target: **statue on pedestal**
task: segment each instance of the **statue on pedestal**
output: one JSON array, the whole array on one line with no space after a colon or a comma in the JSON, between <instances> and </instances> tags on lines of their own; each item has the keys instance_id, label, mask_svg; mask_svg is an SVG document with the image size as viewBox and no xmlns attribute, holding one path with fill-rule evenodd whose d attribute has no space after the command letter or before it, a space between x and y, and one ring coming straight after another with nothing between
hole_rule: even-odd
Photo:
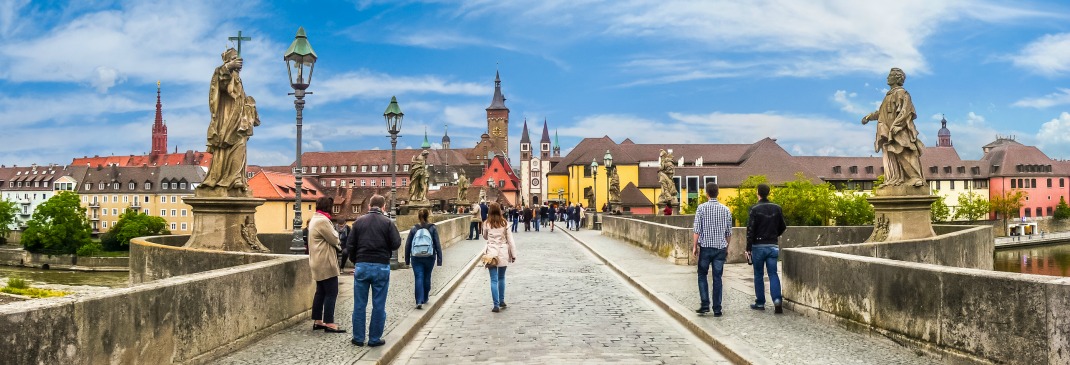
<instances>
[{"instance_id":1,"label":"statue on pedestal","mask_svg":"<svg viewBox=\"0 0 1070 365\"><path fill-rule=\"evenodd\" d=\"M615 204L620 202L620 181L616 165L609 168L608 176L609 174L609 186L608 190L609 202L611 206Z\"/></svg>"},{"instance_id":2,"label":"statue on pedestal","mask_svg":"<svg viewBox=\"0 0 1070 365\"><path fill-rule=\"evenodd\" d=\"M467 204L467 192L470 184L463 169L459 169L458 175L459 175L457 184L458 188L457 203L459 205Z\"/></svg>"},{"instance_id":3,"label":"statue on pedestal","mask_svg":"<svg viewBox=\"0 0 1070 365\"><path fill-rule=\"evenodd\" d=\"M426 162L426 158L429 153L426 149L412 158L410 168L409 191L410 195L409 202L427 202L427 194L429 178Z\"/></svg>"},{"instance_id":4,"label":"statue on pedestal","mask_svg":"<svg viewBox=\"0 0 1070 365\"><path fill-rule=\"evenodd\" d=\"M661 204L674 205L676 202L676 197L678 193L673 180L675 170L675 166L674 156L662 148L659 153L660 169L659 167L658 176L661 190L658 203Z\"/></svg>"},{"instance_id":5,"label":"statue on pedestal","mask_svg":"<svg viewBox=\"0 0 1070 365\"><path fill-rule=\"evenodd\" d=\"M209 104L211 120L207 133L207 152L212 153L212 160L204 180L198 187L196 195L218 197L250 197L251 193L247 186L246 168L247 162L247 141L253 134L253 127L260 125L254 98L245 94L240 74L244 62L234 49L228 49L222 54L223 64L215 69L210 85Z\"/></svg>"},{"instance_id":6,"label":"statue on pedestal","mask_svg":"<svg viewBox=\"0 0 1070 365\"><path fill-rule=\"evenodd\" d=\"M919 133L915 126L916 112L909 93L903 88L905 74L900 68L891 68L886 81L890 88L878 109L862 118L862 125L874 120L878 121L874 146L876 152L883 152L883 161L885 180L881 187L906 185L914 187L921 187L925 184L920 159L924 146L918 137Z\"/></svg>"}]
</instances>

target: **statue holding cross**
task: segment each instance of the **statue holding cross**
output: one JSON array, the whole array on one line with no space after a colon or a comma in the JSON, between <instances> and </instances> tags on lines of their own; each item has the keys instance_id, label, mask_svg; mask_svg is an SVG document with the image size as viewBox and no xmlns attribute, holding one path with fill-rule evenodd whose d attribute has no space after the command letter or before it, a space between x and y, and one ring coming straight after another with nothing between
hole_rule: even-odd
<instances>
[{"instance_id":1,"label":"statue holding cross","mask_svg":"<svg viewBox=\"0 0 1070 365\"><path fill-rule=\"evenodd\" d=\"M243 37L242 35L242 31L239 30L237 36L234 36L228 37L228 40L237 42L236 43L236 47L237 55L240 59L241 55L241 42L244 41L251 41L251 37Z\"/></svg>"}]
</instances>

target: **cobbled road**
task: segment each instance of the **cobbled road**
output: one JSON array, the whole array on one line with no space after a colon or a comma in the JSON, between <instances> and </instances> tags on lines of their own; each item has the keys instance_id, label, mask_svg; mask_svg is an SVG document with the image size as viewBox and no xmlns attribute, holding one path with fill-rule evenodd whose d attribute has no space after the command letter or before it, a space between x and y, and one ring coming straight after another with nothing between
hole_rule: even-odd
<instances>
[{"instance_id":1,"label":"cobbled road","mask_svg":"<svg viewBox=\"0 0 1070 365\"><path fill-rule=\"evenodd\" d=\"M561 232L519 232L514 235L518 250L517 262L508 267L505 300L509 308L493 314L488 271L478 266L441 309L400 353L396 364L456 364L479 363L556 364L692 364L729 363L726 359L689 333L623 281L583 248Z\"/></svg>"}]
</instances>

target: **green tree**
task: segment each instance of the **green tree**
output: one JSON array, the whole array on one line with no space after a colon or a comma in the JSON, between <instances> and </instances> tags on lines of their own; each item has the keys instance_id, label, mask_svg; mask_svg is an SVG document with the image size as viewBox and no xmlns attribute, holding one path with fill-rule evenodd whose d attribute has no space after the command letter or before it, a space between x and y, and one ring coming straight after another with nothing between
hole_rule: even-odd
<instances>
[{"instance_id":1,"label":"green tree","mask_svg":"<svg viewBox=\"0 0 1070 365\"><path fill-rule=\"evenodd\" d=\"M964 219L970 221L976 221L985 217L991 210L989 201L983 195L973 192L959 195L957 199L958 207L954 214L954 219Z\"/></svg>"},{"instance_id":2,"label":"green tree","mask_svg":"<svg viewBox=\"0 0 1070 365\"><path fill-rule=\"evenodd\" d=\"M698 195L698 197L690 200L692 201L686 206L682 210L683 214L687 215L694 214L697 210L698 206L708 201L704 188Z\"/></svg>"},{"instance_id":3,"label":"green tree","mask_svg":"<svg viewBox=\"0 0 1070 365\"><path fill-rule=\"evenodd\" d=\"M937 198L931 205L931 221L935 223L936 222L943 222L947 221L950 216L950 209L946 204L943 196L938 194L940 192L937 190L933 190L932 194Z\"/></svg>"},{"instance_id":4,"label":"green tree","mask_svg":"<svg viewBox=\"0 0 1070 365\"><path fill-rule=\"evenodd\" d=\"M19 210L17 203L13 201L0 200L0 244L6 243L6 237L11 230L11 226L17 223L17 217Z\"/></svg>"},{"instance_id":5,"label":"green tree","mask_svg":"<svg viewBox=\"0 0 1070 365\"><path fill-rule=\"evenodd\" d=\"M138 237L166 234L171 234L167 227L167 222L161 217L150 216L134 209L129 209L120 215L119 219L113 227L102 237L101 242L105 250L113 251L124 250L128 250L130 239Z\"/></svg>"},{"instance_id":6,"label":"green tree","mask_svg":"<svg viewBox=\"0 0 1070 365\"><path fill-rule=\"evenodd\" d=\"M757 203L758 199L756 193L756 189L759 184L768 183L766 176L762 175L750 175L741 184L735 196L727 199L726 202L731 211L736 225L744 225L747 221L750 207Z\"/></svg>"},{"instance_id":7,"label":"green tree","mask_svg":"<svg viewBox=\"0 0 1070 365\"><path fill-rule=\"evenodd\" d=\"M1053 217L1057 220L1062 220L1070 218L1070 207L1067 203L1063 197L1060 197L1060 201L1057 205L1054 211Z\"/></svg>"},{"instance_id":8,"label":"green tree","mask_svg":"<svg viewBox=\"0 0 1070 365\"><path fill-rule=\"evenodd\" d=\"M1003 227L1007 226L1007 222L1009 218L1017 217L1023 205L1023 201L1028 194L1024 191L1015 189L1006 191L1001 194L993 196L990 203L991 211L997 213L997 218L1003 220Z\"/></svg>"},{"instance_id":9,"label":"green tree","mask_svg":"<svg viewBox=\"0 0 1070 365\"><path fill-rule=\"evenodd\" d=\"M834 215L837 225L855 226L860 225L869 225L873 223L874 219L874 209L867 199L869 195L864 192L846 190L834 196L834 203L835 211Z\"/></svg>"},{"instance_id":10,"label":"green tree","mask_svg":"<svg viewBox=\"0 0 1070 365\"><path fill-rule=\"evenodd\" d=\"M83 245L91 243L91 227L86 215L86 209L81 207L79 197L76 193L68 191L61 191L37 207L31 218L27 223L27 227L23 233L22 242L25 249L32 252L49 252L73 254Z\"/></svg>"},{"instance_id":11,"label":"green tree","mask_svg":"<svg viewBox=\"0 0 1070 365\"><path fill-rule=\"evenodd\" d=\"M834 207L835 189L828 183L815 184L801 173L796 173L796 179L787 183L782 187L773 190L771 199L782 207L787 225L810 226L826 225L830 219L834 217Z\"/></svg>"}]
</instances>

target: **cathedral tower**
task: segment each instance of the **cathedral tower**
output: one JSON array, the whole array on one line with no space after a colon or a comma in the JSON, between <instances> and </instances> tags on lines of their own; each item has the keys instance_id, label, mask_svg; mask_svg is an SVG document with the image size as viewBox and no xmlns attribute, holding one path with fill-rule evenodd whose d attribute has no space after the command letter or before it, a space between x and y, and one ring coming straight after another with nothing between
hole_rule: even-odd
<instances>
[{"instance_id":1,"label":"cathedral tower","mask_svg":"<svg viewBox=\"0 0 1070 365\"><path fill-rule=\"evenodd\" d=\"M162 107L160 93L160 83L158 80L157 85L157 96L155 120L152 129L152 144L151 155L160 155L167 154L167 127L164 123L162 116Z\"/></svg>"},{"instance_id":2,"label":"cathedral tower","mask_svg":"<svg viewBox=\"0 0 1070 365\"><path fill-rule=\"evenodd\" d=\"M499 73L496 72L494 93L491 105L486 109L487 115L487 133L491 139L493 152L502 154L509 156L508 132L509 130L509 110L505 105L505 98L501 91L501 83Z\"/></svg>"}]
</instances>

